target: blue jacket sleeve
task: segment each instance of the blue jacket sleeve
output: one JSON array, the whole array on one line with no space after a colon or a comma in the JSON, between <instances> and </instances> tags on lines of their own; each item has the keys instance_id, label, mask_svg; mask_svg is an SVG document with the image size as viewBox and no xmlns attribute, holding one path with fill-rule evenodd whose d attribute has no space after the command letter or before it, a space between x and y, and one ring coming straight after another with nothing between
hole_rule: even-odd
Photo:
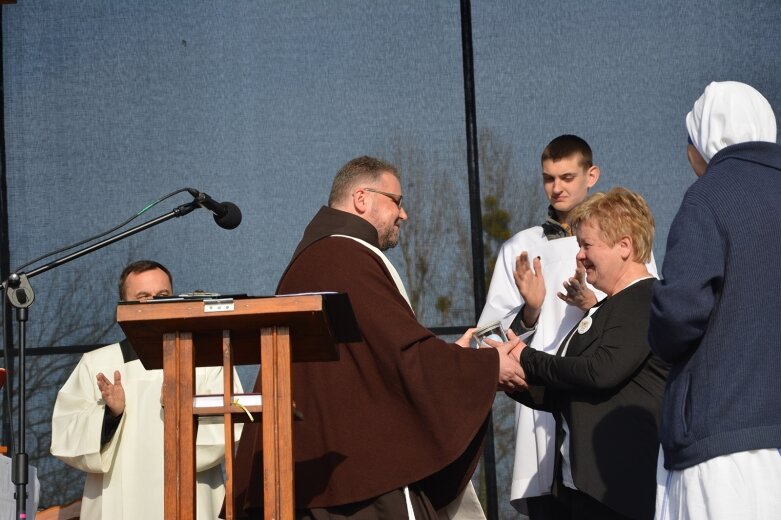
<instances>
[{"instance_id":1,"label":"blue jacket sleeve","mask_svg":"<svg viewBox=\"0 0 781 520\"><path fill-rule=\"evenodd\" d=\"M652 300L649 330L649 343L654 353L668 362L674 362L691 354L698 346L704 334L718 294L723 282L724 271L725 245L714 216L709 206L688 192L671 226L664 263L662 281L656 284Z\"/></svg>"}]
</instances>

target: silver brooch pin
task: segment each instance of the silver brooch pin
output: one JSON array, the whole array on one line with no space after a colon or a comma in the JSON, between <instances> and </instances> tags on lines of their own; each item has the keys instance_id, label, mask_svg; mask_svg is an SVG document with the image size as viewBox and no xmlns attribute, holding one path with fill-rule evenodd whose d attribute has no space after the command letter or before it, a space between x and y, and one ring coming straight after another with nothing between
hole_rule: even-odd
<instances>
[{"instance_id":1,"label":"silver brooch pin","mask_svg":"<svg viewBox=\"0 0 781 520\"><path fill-rule=\"evenodd\" d=\"M592 324L592 318L589 316L585 316L580 322L577 329L578 333L582 335L583 334L587 332L590 328Z\"/></svg>"}]
</instances>

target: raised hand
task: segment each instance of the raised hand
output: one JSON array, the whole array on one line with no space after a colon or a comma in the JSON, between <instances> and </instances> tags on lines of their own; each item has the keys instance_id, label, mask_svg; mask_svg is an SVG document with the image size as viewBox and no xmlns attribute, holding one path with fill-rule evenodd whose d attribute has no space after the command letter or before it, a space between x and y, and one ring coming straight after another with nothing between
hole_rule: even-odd
<instances>
[{"instance_id":1,"label":"raised hand","mask_svg":"<svg viewBox=\"0 0 781 520\"><path fill-rule=\"evenodd\" d=\"M585 311L596 305L597 301L596 294L586 285L586 273L585 268L582 262L578 260L575 275L564 282L563 284L565 291L564 293L557 293L557 296L568 304L575 306Z\"/></svg>"},{"instance_id":2,"label":"raised hand","mask_svg":"<svg viewBox=\"0 0 781 520\"><path fill-rule=\"evenodd\" d=\"M525 326L532 327L536 322L539 316L546 292L540 258L536 257L533 261L533 270L529 259L528 252L524 251L518 256L513 276L520 293L524 300L523 314L522 317Z\"/></svg>"},{"instance_id":3,"label":"raised hand","mask_svg":"<svg viewBox=\"0 0 781 520\"><path fill-rule=\"evenodd\" d=\"M125 393L121 381L121 375L119 371L114 371L114 384L102 373L97 374L97 384L103 399L110 412L114 416L118 416L123 413L125 406Z\"/></svg>"}]
</instances>

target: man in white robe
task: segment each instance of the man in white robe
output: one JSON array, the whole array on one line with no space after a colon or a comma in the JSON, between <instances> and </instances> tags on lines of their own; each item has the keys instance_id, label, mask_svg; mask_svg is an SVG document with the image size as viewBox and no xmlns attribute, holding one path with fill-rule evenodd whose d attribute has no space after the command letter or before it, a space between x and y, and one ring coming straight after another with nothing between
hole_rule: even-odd
<instances>
[{"instance_id":1,"label":"man in white robe","mask_svg":"<svg viewBox=\"0 0 781 520\"><path fill-rule=\"evenodd\" d=\"M87 473L82 501L81 519L155 519L163 517L163 410L161 404L162 370L145 370L129 341L125 340L85 354L58 394L53 413L51 453L66 463ZM198 520L216 519L225 495L221 463L224 457L224 428L221 417L200 418L196 442L196 510ZM172 292L171 276L167 269L156 262L142 261L127 265L120 279L120 298L141 301L157 296L170 296ZM221 394L223 390L223 372L221 367L196 368L196 394ZM234 392L241 392L241 385L234 372Z\"/></svg>"},{"instance_id":2,"label":"man in white robe","mask_svg":"<svg viewBox=\"0 0 781 520\"><path fill-rule=\"evenodd\" d=\"M516 234L503 244L498 255L485 306L478 323L478 327L500 320L504 329L512 328L518 335L535 329L530 341L530 347L549 353L555 352L564 336L583 317L583 311L596 303L597 297L584 280L582 268L575 276L578 245L566 222L569 212L588 197L588 191L599 179L600 169L592 163L592 152L585 140L573 135L562 135L551 141L541 155L543 186L550 204L547 221L543 225L524 230ZM554 475L554 451L555 421L550 413L534 410L516 403L515 416L516 446L510 499L514 507L534 520L552 518L551 487ZM565 287L567 294L556 294L554 290L545 292L544 301L526 301L516 284L514 273L521 253L526 253L521 261L533 263L536 274L541 272L546 287Z\"/></svg>"}]
</instances>

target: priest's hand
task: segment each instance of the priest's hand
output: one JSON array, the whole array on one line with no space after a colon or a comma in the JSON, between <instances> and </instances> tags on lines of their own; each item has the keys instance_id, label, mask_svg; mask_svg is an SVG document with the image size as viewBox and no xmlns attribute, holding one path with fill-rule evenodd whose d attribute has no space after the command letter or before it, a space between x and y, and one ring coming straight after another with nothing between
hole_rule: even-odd
<instances>
[{"instance_id":1,"label":"priest's hand","mask_svg":"<svg viewBox=\"0 0 781 520\"><path fill-rule=\"evenodd\" d=\"M524 301L524 305L521 312L524 326L531 329L535 324L539 316L546 292L542 271L540 257L536 257L533 261L533 269L526 250L517 257L513 276L517 287Z\"/></svg>"},{"instance_id":2,"label":"priest's hand","mask_svg":"<svg viewBox=\"0 0 781 520\"><path fill-rule=\"evenodd\" d=\"M557 293L558 297L569 304L577 307L584 311L586 311L593 307L598 302L595 293L586 285L586 275L585 268L582 262L578 260L575 275L564 282L563 284L565 291L564 293Z\"/></svg>"},{"instance_id":3,"label":"priest's hand","mask_svg":"<svg viewBox=\"0 0 781 520\"><path fill-rule=\"evenodd\" d=\"M102 397L112 416L116 417L123 413L125 406L125 393L121 381L121 375L119 371L114 371L114 384L102 373L97 374L97 383L98 387L101 392Z\"/></svg>"},{"instance_id":4,"label":"priest's hand","mask_svg":"<svg viewBox=\"0 0 781 520\"><path fill-rule=\"evenodd\" d=\"M454 342L465 349L470 347L474 331L478 329L475 328L469 328L459 339Z\"/></svg>"},{"instance_id":5,"label":"priest's hand","mask_svg":"<svg viewBox=\"0 0 781 520\"><path fill-rule=\"evenodd\" d=\"M497 387L497 391L513 392L524 390L528 386L525 381L525 375L520 363L519 353L526 345L510 330L508 332L509 342L503 343L486 338L483 342L496 349L499 355L499 370Z\"/></svg>"}]
</instances>

